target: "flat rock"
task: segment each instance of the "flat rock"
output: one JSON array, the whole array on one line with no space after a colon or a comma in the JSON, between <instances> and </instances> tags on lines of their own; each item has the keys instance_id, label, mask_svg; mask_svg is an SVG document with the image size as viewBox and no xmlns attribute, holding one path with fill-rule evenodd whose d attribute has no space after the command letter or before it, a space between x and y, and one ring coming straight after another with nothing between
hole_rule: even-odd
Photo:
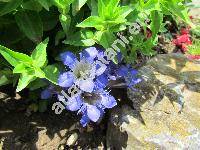
<instances>
[{"instance_id":1,"label":"flat rock","mask_svg":"<svg viewBox=\"0 0 200 150\"><path fill-rule=\"evenodd\" d=\"M136 88L139 92L128 91L128 95L134 106L124 106L116 108L111 112L110 120L108 125L107 138L107 147L111 149L164 149L171 149L169 150L178 149L200 149L200 63L198 62L188 60L184 55L178 54L168 54L164 55L159 55L151 60L143 67L139 71L143 79L143 80Z\"/></svg>"}]
</instances>

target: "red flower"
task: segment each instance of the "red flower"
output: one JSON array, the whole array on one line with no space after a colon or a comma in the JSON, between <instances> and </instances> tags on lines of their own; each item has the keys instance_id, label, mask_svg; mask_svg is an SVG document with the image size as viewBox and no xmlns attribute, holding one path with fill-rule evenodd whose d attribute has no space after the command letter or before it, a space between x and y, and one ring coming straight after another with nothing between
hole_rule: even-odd
<instances>
[{"instance_id":1,"label":"red flower","mask_svg":"<svg viewBox=\"0 0 200 150\"><path fill-rule=\"evenodd\" d=\"M191 45L192 43L191 39L190 38L189 32L189 28L181 28L181 32L180 30L181 35L177 35L176 37L177 38L173 40L172 43L179 47L179 49L180 47L182 51L185 52L187 51L187 45Z\"/></svg>"}]
</instances>

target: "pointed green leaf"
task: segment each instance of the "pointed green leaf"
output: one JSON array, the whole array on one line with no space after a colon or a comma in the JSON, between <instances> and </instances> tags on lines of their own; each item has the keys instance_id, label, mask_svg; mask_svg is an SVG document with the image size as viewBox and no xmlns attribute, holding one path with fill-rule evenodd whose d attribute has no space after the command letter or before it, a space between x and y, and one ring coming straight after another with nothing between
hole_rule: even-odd
<instances>
[{"instance_id":1,"label":"pointed green leaf","mask_svg":"<svg viewBox=\"0 0 200 150\"><path fill-rule=\"evenodd\" d=\"M121 6L119 10L120 18L124 18L123 19L127 17L133 10L131 7L127 6L122 6L122 8Z\"/></svg>"},{"instance_id":2,"label":"pointed green leaf","mask_svg":"<svg viewBox=\"0 0 200 150\"><path fill-rule=\"evenodd\" d=\"M84 21L77 25L77 27L81 27L84 28L89 27L93 27L97 29L97 30L101 30L103 27L102 23L103 25L103 20L97 16L90 16L90 17L84 20Z\"/></svg>"},{"instance_id":3,"label":"pointed green leaf","mask_svg":"<svg viewBox=\"0 0 200 150\"><path fill-rule=\"evenodd\" d=\"M34 62L33 63L34 66L39 67L43 67L45 64L47 60L47 54L46 50L49 40L49 38L45 39L44 41L37 45L37 46L33 52L31 56Z\"/></svg>"},{"instance_id":4,"label":"pointed green leaf","mask_svg":"<svg viewBox=\"0 0 200 150\"><path fill-rule=\"evenodd\" d=\"M102 18L104 18L104 13L105 5L103 1L104 0L98 0L98 15Z\"/></svg>"},{"instance_id":5,"label":"pointed green leaf","mask_svg":"<svg viewBox=\"0 0 200 150\"><path fill-rule=\"evenodd\" d=\"M50 0L36 0L48 11L49 11L49 7L51 6Z\"/></svg>"},{"instance_id":6,"label":"pointed green leaf","mask_svg":"<svg viewBox=\"0 0 200 150\"><path fill-rule=\"evenodd\" d=\"M80 9L84 6L87 1L88 0L75 0L72 4L72 13L74 17L76 15L79 10L80 12Z\"/></svg>"},{"instance_id":7,"label":"pointed green leaf","mask_svg":"<svg viewBox=\"0 0 200 150\"><path fill-rule=\"evenodd\" d=\"M17 65L21 62L29 64L32 64L32 58L25 54L17 52L15 52L5 47L0 45L0 54L2 54L5 59L13 66L15 67Z\"/></svg>"},{"instance_id":8,"label":"pointed green leaf","mask_svg":"<svg viewBox=\"0 0 200 150\"><path fill-rule=\"evenodd\" d=\"M111 46L116 38L113 33L107 30L105 31L100 31L96 32L95 37L95 38L98 42L98 43L104 47L104 48L108 48L111 47Z\"/></svg>"},{"instance_id":9,"label":"pointed green leaf","mask_svg":"<svg viewBox=\"0 0 200 150\"><path fill-rule=\"evenodd\" d=\"M20 73L27 72L26 67L23 63L18 64L13 70L13 73Z\"/></svg>"},{"instance_id":10,"label":"pointed green leaf","mask_svg":"<svg viewBox=\"0 0 200 150\"><path fill-rule=\"evenodd\" d=\"M90 7L91 11L91 16L98 16L98 7L97 0L88 0L88 6Z\"/></svg>"},{"instance_id":11,"label":"pointed green leaf","mask_svg":"<svg viewBox=\"0 0 200 150\"><path fill-rule=\"evenodd\" d=\"M88 30L84 30L77 32L73 35L68 37L67 40L64 41L65 44L68 44L76 46L91 46L95 44L94 35L92 31Z\"/></svg>"},{"instance_id":12,"label":"pointed green leaf","mask_svg":"<svg viewBox=\"0 0 200 150\"><path fill-rule=\"evenodd\" d=\"M157 35L157 34L159 31L162 25L163 19L163 14L158 11L152 11L151 14L151 21L150 28L152 32L152 39L154 40Z\"/></svg>"},{"instance_id":13,"label":"pointed green leaf","mask_svg":"<svg viewBox=\"0 0 200 150\"><path fill-rule=\"evenodd\" d=\"M60 14L59 19L63 29L66 35L67 33L68 35L69 26L70 28L71 19L70 15L66 15Z\"/></svg>"},{"instance_id":14,"label":"pointed green leaf","mask_svg":"<svg viewBox=\"0 0 200 150\"><path fill-rule=\"evenodd\" d=\"M22 73L24 74L21 74L20 79L19 79L17 87L16 92L20 92L22 90L26 87L27 87L30 82L36 79L36 77L34 75L26 73Z\"/></svg>"},{"instance_id":15,"label":"pointed green leaf","mask_svg":"<svg viewBox=\"0 0 200 150\"><path fill-rule=\"evenodd\" d=\"M57 82L59 73L58 68L54 65L50 65L48 66L44 69L45 77L46 79L53 83L57 85Z\"/></svg>"}]
</instances>

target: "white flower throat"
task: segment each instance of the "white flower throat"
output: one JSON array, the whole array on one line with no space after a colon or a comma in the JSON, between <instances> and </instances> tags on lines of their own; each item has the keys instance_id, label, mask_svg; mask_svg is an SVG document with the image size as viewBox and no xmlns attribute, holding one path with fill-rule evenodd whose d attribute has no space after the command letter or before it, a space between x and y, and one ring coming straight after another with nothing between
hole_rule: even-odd
<instances>
[{"instance_id":1,"label":"white flower throat","mask_svg":"<svg viewBox=\"0 0 200 150\"><path fill-rule=\"evenodd\" d=\"M74 66L73 72L77 79L86 79L90 78L94 79L95 77L95 68L93 64L91 64L88 62L84 60L79 61L81 62L77 62L75 68Z\"/></svg>"}]
</instances>

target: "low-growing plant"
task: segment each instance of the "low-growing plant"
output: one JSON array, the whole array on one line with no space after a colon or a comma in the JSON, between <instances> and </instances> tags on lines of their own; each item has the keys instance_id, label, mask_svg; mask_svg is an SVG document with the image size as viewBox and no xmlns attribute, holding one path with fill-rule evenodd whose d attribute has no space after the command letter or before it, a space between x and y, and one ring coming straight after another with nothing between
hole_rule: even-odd
<instances>
[{"instance_id":1,"label":"low-growing plant","mask_svg":"<svg viewBox=\"0 0 200 150\"><path fill-rule=\"evenodd\" d=\"M158 43L159 34L167 31L166 21L171 18L178 22L179 20L183 21L194 30L195 28L188 15L188 8L183 0L0 0L0 53L3 57L0 63L0 86L13 83L14 87L18 81L16 92L19 92L27 87L31 90L45 88L41 95L41 99L47 99L56 94L61 102L67 101L67 109L73 111L78 111L82 116L81 122L84 127L90 120L96 122L102 117L105 109L114 107L117 103L115 99L110 93L106 91L106 87L122 80L119 85L126 88L131 88L141 80L137 78L137 71L130 66L136 62L138 52L149 57L156 54L154 48ZM72 83L76 83L82 92L78 95L80 99L74 98L69 100L64 97L60 93L62 89L66 91ZM104 51L110 55L114 55L111 62L105 65L104 70L98 74L98 65L94 64L101 56L101 62L109 61L103 55ZM81 54L80 59L82 63L78 63L75 58L76 54ZM130 28L137 30L136 34L130 32ZM97 98L90 103L87 101L94 97ZM84 75L84 80L78 80ZM105 81L107 83L96 83ZM60 60L66 65L65 67ZM101 84L105 85L100 88ZM113 48L115 50L109 51Z\"/></svg>"}]
</instances>

